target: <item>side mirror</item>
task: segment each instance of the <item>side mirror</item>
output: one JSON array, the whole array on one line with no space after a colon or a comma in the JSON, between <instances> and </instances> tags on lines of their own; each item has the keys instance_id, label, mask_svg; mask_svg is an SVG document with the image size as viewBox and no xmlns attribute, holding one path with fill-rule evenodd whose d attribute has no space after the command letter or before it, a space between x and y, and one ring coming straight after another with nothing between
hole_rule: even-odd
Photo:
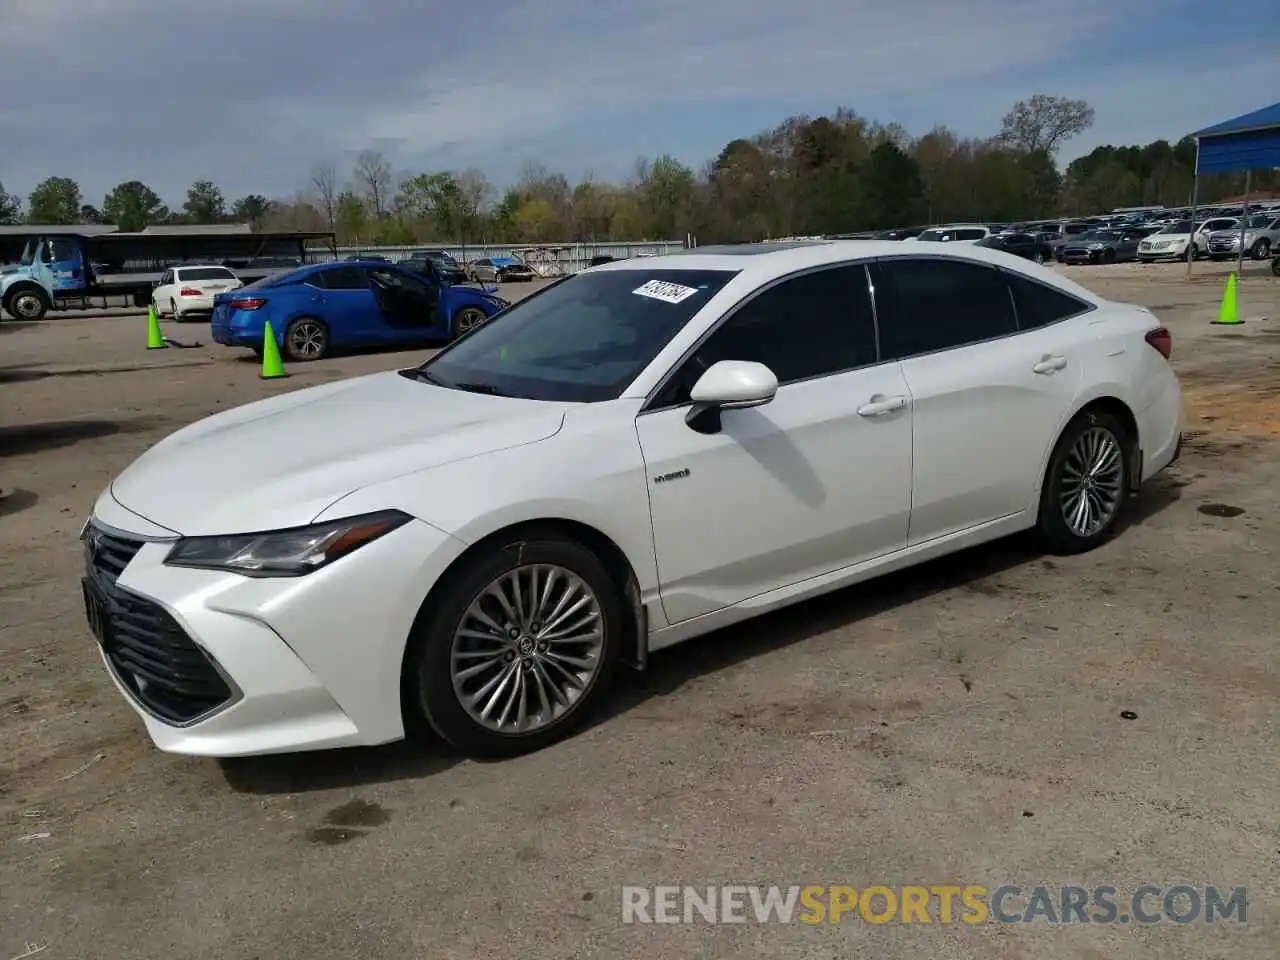
<instances>
[{"instance_id":1,"label":"side mirror","mask_svg":"<svg viewBox=\"0 0 1280 960\"><path fill-rule=\"evenodd\" d=\"M743 409L765 405L773 400L779 387L776 375L764 364L747 361L719 361L706 370L694 385L690 394L693 405L686 416L686 423L697 432L709 434L719 432L721 428L721 412L725 410Z\"/></svg>"}]
</instances>

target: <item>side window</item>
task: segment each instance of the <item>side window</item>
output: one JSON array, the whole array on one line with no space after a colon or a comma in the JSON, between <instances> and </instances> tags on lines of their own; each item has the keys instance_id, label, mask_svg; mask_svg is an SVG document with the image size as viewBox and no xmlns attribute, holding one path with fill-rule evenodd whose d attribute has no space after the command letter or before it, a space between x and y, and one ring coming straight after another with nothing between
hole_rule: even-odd
<instances>
[{"instance_id":1,"label":"side window","mask_svg":"<svg viewBox=\"0 0 1280 960\"><path fill-rule=\"evenodd\" d=\"M1017 332L1017 326L1007 286L999 271L986 265L951 259L904 259L884 260L877 265L876 294L882 359L899 359L973 343Z\"/></svg>"},{"instance_id":2,"label":"side window","mask_svg":"<svg viewBox=\"0 0 1280 960\"><path fill-rule=\"evenodd\" d=\"M956 231L956 240L976 240L983 239L990 234L985 231L980 229L970 228Z\"/></svg>"},{"instance_id":3,"label":"side window","mask_svg":"<svg viewBox=\"0 0 1280 960\"><path fill-rule=\"evenodd\" d=\"M671 404L685 402L695 381L716 362L726 360L756 361L770 367L781 384L837 372L877 362L876 333L865 269L861 264L822 270L782 282L755 297L730 316L686 362L664 399Z\"/></svg>"},{"instance_id":4,"label":"side window","mask_svg":"<svg viewBox=\"0 0 1280 960\"><path fill-rule=\"evenodd\" d=\"M352 266L343 266L320 272L311 276L307 282L325 289L334 290L359 290L368 288L368 280L364 268Z\"/></svg>"},{"instance_id":5,"label":"side window","mask_svg":"<svg viewBox=\"0 0 1280 960\"><path fill-rule=\"evenodd\" d=\"M408 273L381 268L375 268L370 271L370 276L376 285L389 289L402 289L425 297L431 293L432 286L423 280Z\"/></svg>"},{"instance_id":6,"label":"side window","mask_svg":"<svg viewBox=\"0 0 1280 960\"><path fill-rule=\"evenodd\" d=\"M1041 327L1084 312L1090 308L1089 304L1067 293L1009 271L1005 275L1016 310L1019 329L1026 330Z\"/></svg>"}]
</instances>

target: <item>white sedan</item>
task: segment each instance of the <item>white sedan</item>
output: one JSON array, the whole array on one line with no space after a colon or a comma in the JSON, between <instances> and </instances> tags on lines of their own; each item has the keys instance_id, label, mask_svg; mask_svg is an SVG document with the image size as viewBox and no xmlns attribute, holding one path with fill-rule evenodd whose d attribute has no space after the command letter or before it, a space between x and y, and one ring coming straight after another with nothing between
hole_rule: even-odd
<instances>
[{"instance_id":1,"label":"white sedan","mask_svg":"<svg viewBox=\"0 0 1280 960\"><path fill-rule=\"evenodd\" d=\"M176 322L194 314L204 315L212 313L214 297L219 293L237 289L245 285L229 268L215 265L175 267L165 271L153 291L152 302L158 315L172 317Z\"/></svg>"},{"instance_id":2,"label":"white sedan","mask_svg":"<svg viewBox=\"0 0 1280 960\"><path fill-rule=\"evenodd\" d=\"M1107 301L1047 269L998 251L953 243L924 252L890 241L754 244L610 263L573 276L521 301L420 366L303 389L221 413L181 429L143 454L102 493L85 528L84 604L109 673L164 751L224 757L384 743L428 727L467 753L495 756L533 750L565 735L604 699L619 664L643 668L650 652L782 606L1029 528L1053 551L1078 552L1098 546L1116 531L1129 496L1180 453L1180 386L1169 364L1170 334L1146 308Z\"/></svg>"}]
</instances>

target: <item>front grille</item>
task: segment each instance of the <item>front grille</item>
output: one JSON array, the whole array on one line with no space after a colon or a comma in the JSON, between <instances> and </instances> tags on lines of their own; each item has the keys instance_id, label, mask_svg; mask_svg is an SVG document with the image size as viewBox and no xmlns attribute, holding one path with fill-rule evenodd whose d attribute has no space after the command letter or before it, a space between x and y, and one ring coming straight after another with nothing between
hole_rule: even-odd
<instances>
[{"instance_id":1,"label":"front grille","mask_svg":"<svg viewBox=\"0 0 1280 960\"><path fill-rule=\"evenodd\" d=\"M106 629L102 640L104 652L124 686L142 706L159 719L176 724L185 724L220 707L232 698L233 691L210 659L161 605L117 586L119 576L142 546L142 542L91 528L87 531L88 577L96 594L101 598Z\"/></svg>"}]
</instances>

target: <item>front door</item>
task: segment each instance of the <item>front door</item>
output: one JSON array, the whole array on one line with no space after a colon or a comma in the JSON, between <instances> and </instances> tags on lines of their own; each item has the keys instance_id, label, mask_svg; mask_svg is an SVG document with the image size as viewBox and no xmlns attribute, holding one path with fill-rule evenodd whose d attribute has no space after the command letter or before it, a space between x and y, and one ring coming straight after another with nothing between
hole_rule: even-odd
<instances>
[{"instance_id":1,"label":"front door","mask_svg":"<svg viewBox=\"0 0 1280 960\"><path fill-rule=\"evenodd\" d=\"M866 270L859 263L801 275L770 288L736 311L684 364L636 423L650 482L649 495L662 602L670 622L679 622L905 547L909 520L912 416L906 385L896 363L878 364ZM773 402L757 408L723 412L721 432L705 436L686 425L689 390L702 372L721 359L764 362L778 377L780 387Z\"/></svg>"},{"instance_id":2,"label":"front door","mask_svg":"<svg viewBox=\"0 0 1280 960\"><path fill-rule=\"evenodd\" d=\"M371 285L384 323L399 335L406 337L420 337L434 325L440 309L440 286L403 270L377 267L370 270Z\"/></svg>"},{"instance_id":3,"label":"front door","mask_svg":"<svg viewBox=\"0 0 1280 960\"><path fill-rule=\"evenodd\" d=\"M1055 309L1062 315L1081 312L1089 306L1066 296L1073 306L1043 305L1058 292L1012 272L956 258L903 258L883 259L874 270L881 348L886 357L898 358L913 399L913 473L909 544L916 545L1027 510L1039 481L1046 445L1053 442L1072 407L1082 375L1079 331L1047 321ZM1020 333L1015 303L1025 303L1026 321Z\"/></svg>"}]
</instances>

